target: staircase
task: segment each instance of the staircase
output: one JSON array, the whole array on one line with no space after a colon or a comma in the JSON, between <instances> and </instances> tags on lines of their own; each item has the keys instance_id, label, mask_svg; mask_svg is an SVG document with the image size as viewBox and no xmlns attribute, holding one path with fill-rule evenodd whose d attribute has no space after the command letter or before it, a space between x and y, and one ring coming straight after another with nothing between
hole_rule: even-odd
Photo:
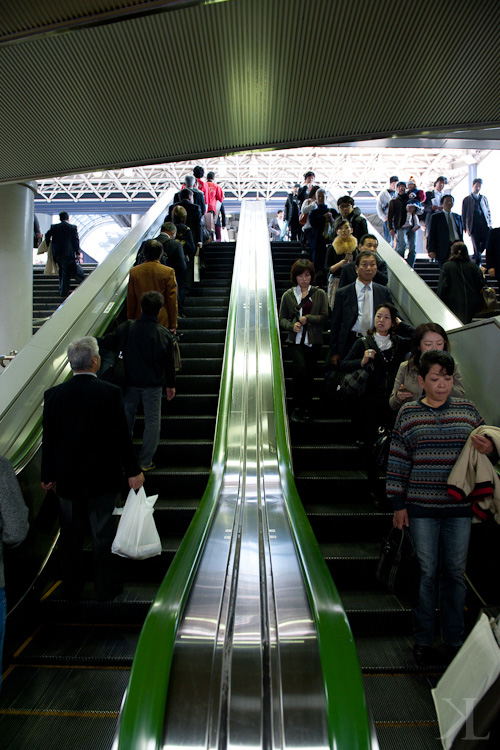
<instances>
[{"instance_id":1,"label":"staircase","mask_svg":"<svg viewBox=\"0 0 500 750\"><path fill-rule=\"evenodd\" d=\"M64 301L59 294L59 277L55 275L45 276L43 272L44 266L33 266L33 334L35 334L43 324L57 309ZM82 264L86 277L96 268L96 264ZM70 293L74 291L78 285L74 279L71 279L70 286Z\"/></svg>"}]
</instances>

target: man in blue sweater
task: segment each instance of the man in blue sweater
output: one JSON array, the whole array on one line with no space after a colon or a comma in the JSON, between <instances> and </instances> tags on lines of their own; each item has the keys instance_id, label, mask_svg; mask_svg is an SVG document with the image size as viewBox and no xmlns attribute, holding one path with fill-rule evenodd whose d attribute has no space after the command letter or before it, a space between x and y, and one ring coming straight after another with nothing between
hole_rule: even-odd
<instances>
[{"instance_id":1,"label":"man in blue sweater","mask_svg":"<svg viewBox=\"0 0 500 750\"><path fill-rule=\"evenodd\" d=\"M393 433L387 472L387 495L394 507L394 526L400 529L408 525L420 567L419 600L413 611L414 655L419 667L428 664L433 660L432 646L434 639L436 577L439 581L442 640L450 659L457 652L463 641L466 586L463 576L466 565L471 525L472 505L470 498L453 498L448 493L447 479L471 432L484 422L473 403L461 398L450 398L455 362L449 353L442 351L427 351L420 358L418 382L424 391L423 398L405 404L399 413ZM495 455L493 442L483 436L474 436L470 439L480 453Z\"/></svg>"}]
</instances>

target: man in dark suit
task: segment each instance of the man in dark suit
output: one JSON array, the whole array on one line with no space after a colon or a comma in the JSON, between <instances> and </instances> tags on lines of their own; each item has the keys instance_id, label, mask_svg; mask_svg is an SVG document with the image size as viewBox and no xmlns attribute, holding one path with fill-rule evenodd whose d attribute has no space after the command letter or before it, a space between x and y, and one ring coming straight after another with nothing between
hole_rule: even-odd
<instances>
[{"instance_id":1,"label":"man in dark suit","mask_svg":"<svg viewBox=\"0 0 500 750\"><path fill-rule=\"evenodd\" d=\"M204 194L197 186L195 175L185 175L183 189L188 189L192 191L193 195L193 201L195 205L199 206L202 218L206 212L206 206ZM174 196L173 203L175 204L180 203L181 199L180 192L177 192Z\"/></svg>"},{"instance_id":2,"label":"man in dark suit","mask_svg":"<svg viewBox=\"0 0 500 750\"><path fill-rule=\"evenodd\" d=\"M59 213L60 223L51 225L45 236L47 246L52 239L52 254L55 261L59 267L59 278L60 282L59 291L61 297L68 297L70 280L73 275L79 284L84 280L85 275L83 270L76 260L80 253L80 247L77 227L69 223L69 217L67 212Z\"/></svg>"},{"instance_id":3,"label":"man in dark suit","mask_svg":"<svg viewBox=\"0 0 500 750\"><path fill-rule=\"evenodd\" d=\"M442 211L434 213L431 218L429 234L427 242L427 251L431 259L436 259L440 267L449 259L451 244L456 241L463 241L463 231L462 216L452 212L454 202L454 198L450 195L444 195L441 199Z\"/></svg>"},{"instance_id":4,"label":"man in dark suit","mask_svg":"<svg viewBox=\"0 0 500 750\"><path fill-rule=\"evenodd\" d=\"M144 480L128 429L120 388L97 379L96 375L101 363L97 341L92 337L84 337L73 342L68 348L68 357L73 373L71 379L46 391L43 416L42 464L41 469L42 486L47 492L56 486L59 497L60 537L60 548L65 594L73 600L79 600L84 581L82 574L82 546L86 522L90 521L93 542L94 580L97 597L102 600L115 597L121 590L117 560L110 552L116 528L112 514L121 491L124 471L130 488L139 489Z\"/></svg>"},{"instance_id":5,"label":"man in dark suit","mask_svg":"<svg viewBox=\"0 0 500 750\"><path fill-rule=\"evenodd\" d=\"M201 225L202 217L200 209L193 201L193 191L186 189L180 191L179 195L181 199L178 203L174 203L170 206L167 221L173 221L173 213L176 206L183 206L187 214L186 224L192 231L194 241L196 246L201 247L202 245L202 230Z\"/></svg>"},{"instance_id":6,"label":"man in dark suit","mask_svg":"<svg viewBox=\"0 0 500 750\"><path fill-rule=\"evenodd\" d=\"M388 288L373 282L377 269L376 255L372 252L364 251L358 254L355 261L357 280L349 285L337 290L331 317L330 346L330 354L333 365L337 365L347 354L357 338L366 335L367 330L373 326L374 312L378 304L385 302L393 302L392 296Z\"/></svg>"},{"instance_id":7,"label":"man in dark suit","mask_svg":"<svg viewBox=\"0 0 500 750\"><path fill-rule=\"evenodd\" d=\"M375 254L377 265L377 271L373 280L376 283L387 287L388 279L388 271L386 262L377 254L378 246L378 239L373 235L368 233L362 236L359 245L359 252L365 251L369 251ZM339 288L346 286L356 281L357 276L355 262L353 261L343 266L340 277ZM356 251L354 255L354 261L358 253Z\"/></svg>"},{"instance_id":8,"label":"man in dark suit","mask_svg":"<svg viewBox=\"0 0 500 750\"><path fill-rule=\"evenodd\" d=\"M471 194L465 197L462 204L462 218L464 227L466 231L470 236L473 244L474 258L475 262L480 266L483 251L485 250L490 230L492 226L491 219L491 215L487 198L480 193L483 181L479 178L475 178L472 183L472 190Z\"/></svg>"}]
</instances>

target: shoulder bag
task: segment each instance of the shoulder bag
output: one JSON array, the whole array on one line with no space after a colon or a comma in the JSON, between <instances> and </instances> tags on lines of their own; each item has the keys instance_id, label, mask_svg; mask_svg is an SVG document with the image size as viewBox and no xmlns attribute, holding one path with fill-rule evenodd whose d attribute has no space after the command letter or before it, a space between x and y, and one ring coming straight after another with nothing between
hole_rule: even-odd
<instances>
[{"instance_id":1,"label":"shoulder bag","mask_svg":"<svg viewBox=\"0 0 500 750\"><path fill-rule=\"evenodd\" d=\"M419 580L420 576L418 561L411 539L408 527L403 526L402 530L393 527L383 541L376 572L376 578L389 592L398 596L404 596L414 599L418 593Z\"/></svg>"},{"instance_id":2,"label":"shoulder bag","mask_svg":"<svg viewBox=\"0 0 500 750\"><path fill-rule=\"evenodd\" d=\"M370 360L366 366L354 371L354 372L345 374L342 383L341 390L348 395L358 397L362 395L366 389L368 380L373 371L373 361ZM364 336L362 340L365 347L365 350L369 348L367 340Z\"/></svg>"}]
</instances>

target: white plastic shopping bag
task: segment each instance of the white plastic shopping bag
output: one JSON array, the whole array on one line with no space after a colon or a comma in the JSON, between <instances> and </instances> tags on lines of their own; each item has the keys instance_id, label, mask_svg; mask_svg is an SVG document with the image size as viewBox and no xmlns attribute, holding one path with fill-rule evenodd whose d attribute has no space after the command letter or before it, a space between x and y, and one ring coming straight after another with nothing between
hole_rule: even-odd
<instances>
[{"instance_id":1,"label":"white plastic shopping bag","mask_svg":"<svg viewBox=\"0 0 500 750\"><path fill-rule=\"evenodd\" d=\"M116 535L112 545L112 552L120 556L138 559L144 559L161 554L161 544L153 516L154 505L159 495L147 497L142 486L137 493L131 489L121 515Z\"/></svg>"},{"instance_id":2,"label":"white plastic shopping bag","mask_svg":"<svg viewBox=\"0 0 500 750\"><path fill-rule=\"evenodd\" d=\"M500 649L493 633L492 626L486 614L483 613L458 653L432 692L439 723L441 741L445 750L449 750L462 725L468 720L479 701L499 676L500 672ZM471 725L470 730L473 734L474 729Z\"/></svg>"}]
</instances>

